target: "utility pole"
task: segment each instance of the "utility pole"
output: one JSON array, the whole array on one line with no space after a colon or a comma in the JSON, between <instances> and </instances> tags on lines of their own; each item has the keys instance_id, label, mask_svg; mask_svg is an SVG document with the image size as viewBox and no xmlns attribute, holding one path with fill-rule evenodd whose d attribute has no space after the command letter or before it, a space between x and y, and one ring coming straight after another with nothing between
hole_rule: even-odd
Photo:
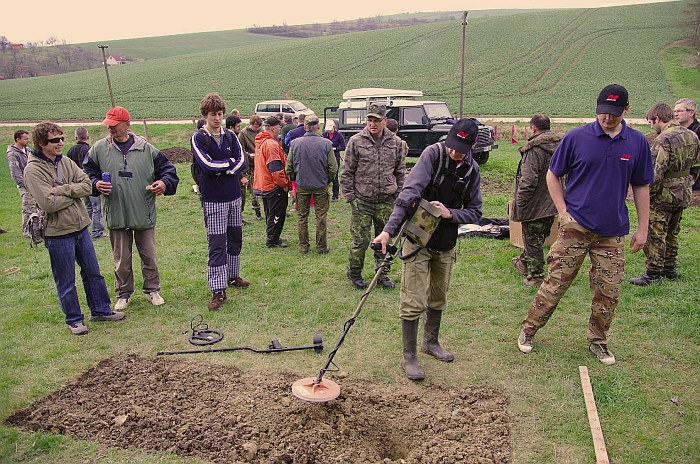
<instances>
[{"instance_id":1,"label":"utility pole","mask_svg":"<svg viewBox=\"0 0 700 464\"><path fill-rule=\"evenodd\" d=\"M463 116L463 106L464 84L465 56L466 32L466 27L468 23L467 19L468 11L464 11L462 19L462 41L461 64L461 72L460 95L460 110L459 114L460 120Z\"/></svg>"},{"instance_id":2,"label":"utility pole","mask_svg":"<svg viewBox=\"0 0 700 464\"><path fill-rule=\"evenodd\" d=\"M106 62L106 58L105 49L108 48L108 45L99 45L98 48L100 48L102 52L103 60L103 64L105 69L107 80L112 107L116 107L115 103L112 90L111 82L108 70L108 66Z\"/></svg>"}]
</instances>

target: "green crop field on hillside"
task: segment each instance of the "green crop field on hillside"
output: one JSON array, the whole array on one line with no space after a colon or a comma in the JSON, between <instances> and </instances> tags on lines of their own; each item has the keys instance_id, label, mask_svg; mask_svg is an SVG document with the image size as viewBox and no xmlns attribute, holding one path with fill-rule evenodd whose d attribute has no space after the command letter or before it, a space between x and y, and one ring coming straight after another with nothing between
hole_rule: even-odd
<instances>
[{"instance_id":1,"label":"green crop field on hillside","mask_svg":"<svg viewBox=\"0 0 700 464\"><path fill-rule=\"evenodd\" d=\"M109 46L108 53L117 53L135 59L152 59L169 57L207 51L246 46L250 46L259 44L287 40L282 37L249 33L243 30L229 30L227 31L220 31L196 33L106 41L76 44L79 46L91 49L95 49L98 45L105 44Z\"/></svg>"},{"instance_id":2,"label":"green crop field on hillside","mask_svg":"<svg viewBox=\"0 0 700 464\"><path fill-rule=\"evenodd\" d=\"M110 71L117 104L127 107L135 118L192 117L198 114L199 101L206 92L219 92L231 107L238 107L244 115L250 114L256 101L274 98L298 98L319 113L325 106L336 105L345 89L360 87L384 87L421 89L427 98L447 101L453 111L458 111L459 97L461 28L459 20L418 26L307 39L279 41L124 65ZM685 3L675 2L610 8L539 12L473 19L467 29L465 108L467 114L521 115L544 111L553 116L591 116L597 92L609 82L623 83L631 93L631 117L641 117L655 101L674 101L681 96L663 67L661 50L687 33L677 24ZM0 82L0 120L72 119L101 118L110 105L103 69L71 74ZM700 70L689 70L684 96L699 98Z\"/></svg>"}]
</instances>

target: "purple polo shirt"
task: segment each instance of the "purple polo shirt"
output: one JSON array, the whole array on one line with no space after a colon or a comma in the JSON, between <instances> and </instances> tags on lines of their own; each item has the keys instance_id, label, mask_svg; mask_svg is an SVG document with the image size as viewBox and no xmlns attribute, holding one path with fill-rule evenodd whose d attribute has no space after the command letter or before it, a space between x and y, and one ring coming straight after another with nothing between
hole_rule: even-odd
<instances>
[{"instance_id":1,"label":"purple polo shirt","mask_svg":"<svg viewBox=\"0 0 700 464\"><path fill-rule=\"evenodd\" d=\"M653 163L648 142L642 133L627 126L624 119L622 131L614 139L606 134L597 121L571 130L563 137L551 160L550 169L557 177L567 176L564 197L568 211L577 222L590 231L603 236L622 236L629 234L629 213L625 202L629 185L638 186L652 183L654 179Z\"/></svg>"}]
</instances>

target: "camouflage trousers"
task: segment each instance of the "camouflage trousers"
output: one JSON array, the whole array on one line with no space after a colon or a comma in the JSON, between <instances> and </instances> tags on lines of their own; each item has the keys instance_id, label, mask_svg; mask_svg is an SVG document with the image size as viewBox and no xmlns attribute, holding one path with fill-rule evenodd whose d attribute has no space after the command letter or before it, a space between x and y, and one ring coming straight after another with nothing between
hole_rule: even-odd
<instances>
[{"instance_id":1,"label":"camouflage trousers","mask_svg":"<svg viewBox=\"0 0 700 464\"><path fill-rule=\"evenodd\" d=\"M545 273L544 268L544 253L543 249L545 239L549 236L555 216L551 216L531 221L522 221L522 228L524 247L523 251L519 257L526 265L530 274L534 277L544 277Z\"/></svg>"},{"instance_id":2,"label":"camouflage trousers","mask_svg":"<svg viewBox=\"0 0 700 464\"><path fill-rule=\"evenodd\" d=\"M650 218L648 235L648 239L644 247L644 251L646 258L646 266L647 272L654 274L659 274L662 269L674 269L677 265L678 245L678 237L680 229L680 222L682 218L683 208L678 208L671 210L660 210L652 206L650 213Z\"/></svg>"},{"instance_id":3,"label":"camouflage trousers","mask_svg":"<svg viewBox=\"0 0 700 464\"><path fill-rule=\"evenodd\" d=\"M300 248L302 252L308 252L310 247L309 239L308 222L312 194L315 202L314 206L316 219L316 250L322 253L326 251L327 245L327 218L329 207L329 194L327 186L319 189L304 189L298 186L297 193L298 232Z\"/></svg>"},{"instance_id":4,"label":"camouflage trousers","mask_svg":"<svg viewBox=\"0 0 700 464\"><path fill-rule=\"evenodd\" d=\"M30 215L39 211L36 203L33 199L31 195L25 189L21 188L19 189L22 205L21 211L22 219L22 233L24 237L31 238L28 225Z\"/></svg>"},{"instance_id":5,"label":"camouflage trousers","mask_svg":"<svg viewBox=\"0 0 700 464\"><path fill-rule=\"evenodd\" d=\"M372 239L382 231L393 209L393 202L375 204L363 201L359 199L356 199L351 202L350 232L352 239L349 255L348 275L354 277L361 277L364 266L365 253ZM374 252L375 264L375 272L378 270L382 259L381 252ZM372 235L372 226L374 226L374 235Z\"/></svg>"},{"instance_id":6,"label":"camouflage trousers","mask_svg":"<svg viewBox=\"0 0 700 464\"><path fill-rule=\"evenodd\" d=\"M254 165L250 156L248 158L248 171L245 175L248 181L246 188L241 185L241 212L243 212L245 207L246 199L246 191L247 189L251 197L251 206L256 212L260 212L260 203L258 197L253 193L254 173Z\"/></svg>"},{"instance_id":7,"label":"camouflage trousers","mask_svg":"<svg viewBox=\"0 0 700 464\"><path fill-rule=\"evenodd\" d=\"M591 266L589 273L590 285L593 295L587 334L588 343L607 343L609 330L619 298L620 286L624 276L624 237L620 236L604 237L589 231L574 220L567 212L560 219L559 234L547 257L548 268L549 272L530 306L522 327L527 334L532 335L546 324L580 269L586 256L590 256Z\"/></svg>"}]
</instances>

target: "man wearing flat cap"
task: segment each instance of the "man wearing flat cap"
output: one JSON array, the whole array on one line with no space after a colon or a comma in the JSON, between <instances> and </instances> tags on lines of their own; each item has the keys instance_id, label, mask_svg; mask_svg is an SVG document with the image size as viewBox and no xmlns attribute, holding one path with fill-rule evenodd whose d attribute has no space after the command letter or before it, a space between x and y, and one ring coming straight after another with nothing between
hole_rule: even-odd
<instances>
[{"instance_id":1,"label":"man wearing flat cap","mask_svg":"<svg viewBox=\"0 0 700 464\"><path fill-rule=\"evenodd\" d=\"M83 168L93 184L93 195L103 195L106 221L114 257L116 299L115 310L122 310L127 307L134 289L134 278L132 264L132 247L135 241L140 258L143 281L143 290L152 306L164 305L164 300L160 294L160 281L156 256L155 237L156 214L155 201L157 195L175 195L179 180L175 168L166 156L142 137L130 131L130 115L126 108L116 106L108 111L102 124L109 127L109 136L96 142L90 150ZM104 173L109 173L110 179L103 178Z\"/></svg>"},{"instance_id":2,"label":"man wearing flat cap","mask_svg":"<svg viewBox=\"0 0 700 464\"><path fill-rule=\"evenodd\" d=\"M411 219L418 203L423 199L431 203L439 212L440 220L425 248L407 241L403 245L402 255L410 257L402 261L403 267L400 296L400 317L402 321L403 357L401 365L410 380L422 380L425 375L416 355L418 330L420 318L424 316L422 352L445 362L454 361L454 355L444 350L438 340L442 314L447 306L447 293L452 274L459 225L465 223L476 223L481 216L482 204L480 189L480 173L478 164L472 157L471 150L478 137L478 127L473 120L466 118L457 121L450 130L446 140L426 147L413 168L408 175L388 221L374 242L382 244L382 254L386 251L387 241L399 233L404 222Z\"/></svg>"},{"instance_id":3,"label":"man wearing flat cap","mask_svg":"<svg viewBox=\"0 0 700 464\"><path fill-rule=\"evenodd\" d=\"M301 137L292 140L289 150L286 171L289 178L297 183L298 230L300 251L304 254L308 253L310 247L308 227L308 220L312 196L315 201L316 229L316 237L315 248L318 253L324 254L330 251L327 242L327 216L330 198L328 186L335 176L337 170L337 166L331 141L321 136L319 132L320 124L318 116L312 115L305 118L305 134Z\"/></svg>"},{"instance_id":4,"label":"man wearing flat cap","mask_svg":"<svg viewBox=\"0 0 700 464\"><path fill-rule=\"evenodd\" d=\"M597 98L596 121L568 131L552 157L547 175L547 186L560 218L559 234L548 255L548 273L529 308L517 341L518 347L523 353L532 352L534 334L545 325L580 269L586 256L590 256L591 266L589 277L593 295L587 333L589 349L604 365L612 365L617 361L608 347L610 327L619 298L620 285L624 277L624 238L630 231L628 211L625 202L628 189L631 184L637 216L637 228L629 242L633 253L642 249L647 240L650 204L649 186L654 180L653 164L648 141L642 133L627 126L623 118L629 108L628 91L622 85L612 84L602 89ZM561 182L566 176L566 191Z\"/></svg>"},{"instance_id":5,"label":"man wearing flat cap","mask_svg":"<svg viewBox=\"0 0 700 464\"><path fill-rule=\"evenodd\" d=\"M369 246L372 236L372 226L374 226L374 234L378 234L384 227L388 218L392 211L394 202L402 188L406 173L405 162L405 155L401 139L386 128L386 107L382 105L372 104L367 109L366 127L349 139L346 149L344 162L340 179L340 184L343 196L351 206L350 230L352 239L349 255L347 277L355 288L363 289L368 287L362 275L366 250ZM384 273L378 281L378 285L387 288L394 288L396 284ZM379 269L382 257L381 253L375 251L375 272Z\"/></svg>"}]
</instances>

